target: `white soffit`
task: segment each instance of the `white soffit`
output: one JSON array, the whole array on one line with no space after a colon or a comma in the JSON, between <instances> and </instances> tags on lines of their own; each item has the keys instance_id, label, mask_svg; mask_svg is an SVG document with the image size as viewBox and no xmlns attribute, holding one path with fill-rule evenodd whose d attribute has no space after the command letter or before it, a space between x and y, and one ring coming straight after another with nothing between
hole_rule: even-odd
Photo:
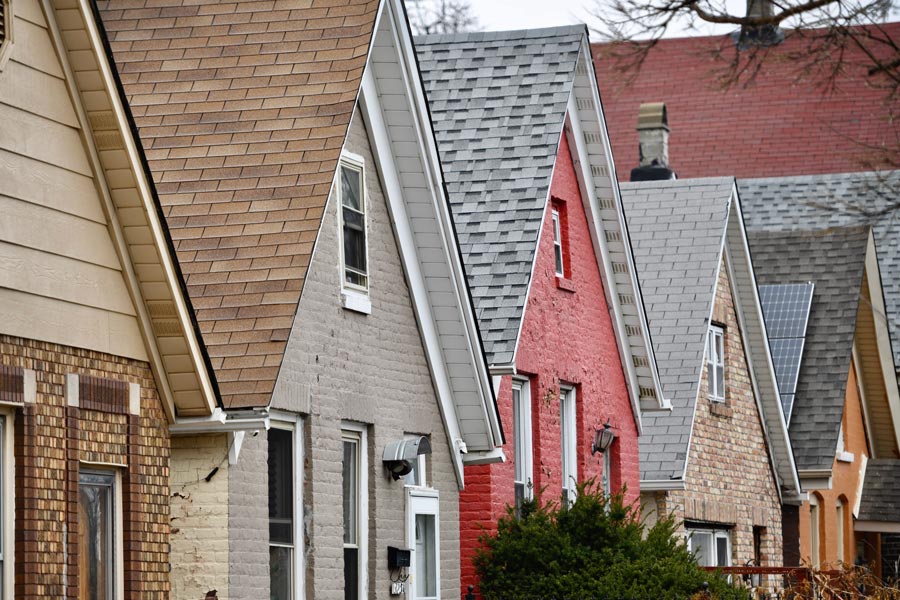
<instances>
[{"instance_id":1,"label":"white soffit","mask_svg":"<svg viewBox=\"0 0 900 600\"><path fill-rule=\"evenodd\" d=\"M570 142L576 155L576 169L582 180L585 207L588 212L594 246L604 281L604 290L617 335L620 354L639 426L641 409L664 409L670 406L664 398L654 356L636 272L622 203L618 187L605 120L591 60L587 35L578 61L569 110L571 130Z\"/></svg>"},{"instance_id":2,"label":"white soffit","mask_svg":"<svg viewBox=\"0 0 900 600\"><path fill-rule=\"evenodd\" d=\"M110 231L121 261L150 358L149 362L170 420L178 416L203 416L211 414L218 404L196 334L150 186L143 168L138 149L132 137L127 118L89 1L44 0L43 5L74 102L110 225Z\"/></svg>"},{"instance_id":3,"label":"white soffit","mask_svg":"<svg viewBox=\"0 0 900 600\"><path fill-rule=\"evenodd\" d=\"M453 446L458 482L463 485L463 448L474 461L488 455L493 463L502 460L502 454L495 451L503 442L490 379L479 339L451 222L434 141L413 52L412 43L399 0L389 0L383 4L362 84L361 105L393 222L396 237L449 441Z\"/></svg>"}]
</instances>

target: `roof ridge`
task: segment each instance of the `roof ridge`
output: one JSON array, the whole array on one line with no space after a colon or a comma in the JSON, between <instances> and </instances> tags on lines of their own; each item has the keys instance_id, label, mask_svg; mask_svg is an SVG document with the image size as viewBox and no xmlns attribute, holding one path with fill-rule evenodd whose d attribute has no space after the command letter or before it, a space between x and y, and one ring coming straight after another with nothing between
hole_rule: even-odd
<instances>
[{"instance_id":1,"label":"roof ridge","mask_svg":"<svg viewBox=\"0 0 900 600\"><path fill-rule=\"evenodd\" d=\"M451 43L500 41L519 39L535 39L553 37L558 37L566 35L584 35L587 31L587 24L579 24L541 28L456 33L450 34L428 34L415 36L414 40L417 45L429 45Z\"/></svg>"}]
</instances>

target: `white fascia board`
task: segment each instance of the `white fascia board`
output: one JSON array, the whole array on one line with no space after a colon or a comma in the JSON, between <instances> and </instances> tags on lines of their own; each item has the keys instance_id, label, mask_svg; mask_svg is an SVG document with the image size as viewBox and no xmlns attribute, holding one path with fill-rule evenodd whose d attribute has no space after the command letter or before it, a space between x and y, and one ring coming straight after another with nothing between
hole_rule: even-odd
<instances>
[{"instance_id":1,"label":"white fascia board","mask_svg":"<svg viewBox=\"0 0 900 600\"><path fill-rule=\"evenodd\" d=\"M783 487L792 495L800 493L800 484L772 359L756 280L736 182L732 190L732 200L726 230L730 229L732 217L740 233L739 239L730 240L736 246L737 256L733 256L729 248L730 244L726 244L726 258L732 273L740 269L741 275L749 280L750 285L748 290L740 289L740 278L732 278L732 290L736 312L740 328L753 390L762 419L763 431L769 451L771 464L777 480L780 495ZM753 361L748 324L759 330L761 347L757 349L766 360L759 375ZM768 391L767 396L773 405L767 409L760 391L763 384ZM780 455L788 462L780 469ZM748 295L749 305L745 307L743 295Z\"/></svg>"},{"instance_id":2,"label":"white fascia board","mask_svg":"<svg viewBox=\"0 0 900 600\"><path fill-rule=\"evenodd\" d=\"M388 125L380 102L378 85L370 62L363 76L359 103L367 124L375 158L394 225L394 232L407 280L414 310L418 321L429 366L435 387L460 489L464 486L463 460L466 444L458 416L448 370L445 363L440 338L416 245L416 240L411 228ZM404 90L411 106L411 118L416 130L423 167L441 235L443 254L451 274L450 281L464 321L470 362L474 367L473 376L478 386L486 435L495 448L501 446L502 438L499 419L494 401L492 379L481 351L472 307L467 292L466 283L453 232L437 155L424 98L413 56L412 41L398 0L391 0L382 5L399 63L403 78ZM380 34L377 29L372 40Z\"/></svg>"},{"instance_id":3,"label":"white fascia board","mask_svg":"<svg viewBox=\"0 0 900 600\"><path fill-rule=\"evenodd\" d=\"M859 513L865 479L867 474L868 458L865 454L862 454L858 473L859 474L852 512L853 516L857 519Z\"/></svg>"},{"instance_id":4,"label":"white fascia board","mask_svg":"<svg viewBox=\"0 0 900 600\"><path fill-rule=\"evenodd\" d=\"M393 32L416 127L417 137L423 150L423 162L444 243L444 250L453 278L454 291L463 316L466 333L467 348L476 371L476 377L482 402L483 415L488 425L494 447L503 446L502 427L493 392L492 380L481 341L477 320L454 228L439 156L410 31L404 8L403 0L390 0L390 12L394 23Z\"/></svg>"},{"instance_id":5,"label":"white fascia board","mask_svg":"<svg viewBox=\"0 0 900 600\"><path fill-rule=\"evenodd\" d=\"M854 338L852 350L852 366L857 384L857 392L859 396L867 448L870 453L872 458L877 458L878 456L873 437L874 435L869 413L867 396L860 372L861 366L857 340Z\"/></svg>"},{"instance_id":6,"label":"white fascia board","mask_svg":"<svg viewBox=\"0 0 900 600\"><path fill-rule=\"evenodd\" d=\"M876 340L884 383L893 426L895 447L900 449L900 392L895 374L892 349L879 267L874 237L870 228L865 265L865 269L873 319L876 335ZM874 443L870 445L874 448Z\"/></svg>"},{"instance_id":7,"label":"white fascia board","mask_svg":"<svg viewBox=\"0 0 900 600\"><path fill-rule=\"evenodd\" d=\"M888 533L900 533L900 522L870 521L866 521L854 520L854 531L863 532Z\"/></svg>"},{"instance_id":8,"label":"white fascia board","mask_svg":"<svg viewBox=\"0 0 900 600\"><path fill-rule=\"evenodd\" d=\"M676 491L686 489L685 479L673 479L669 480L640 480L640 492L661 491Z\"/></svg>"},{"instance_id":9,"label":"white fascia board","mask_svg":"<svg viewBox=\"0 0 900 600\"><path fill-rule=\"evenodd\" d=\"M579 112L575 98L574 84L568 102L568 123L571 129L570 144L575 148L574 166L580 183L583 207L585 211L594 249L595 257L604 287L607 304L616 338L617 345L629 393L631 406L638 434L642 434L642 423L640 407L640 389L629 338L625 329L624 317L617 293L617 286L613 275L612 264L602 222L599 213L599 207L596 190L591 183L593 178L590 172L591 158L587 151ZM633 289L636 306L641 302L637 289ZM612 187L616 189L617 185L613 183Z\"/></svg>"},{"instance_id":10,"label":"white fascia board","mask_svg":"<svg viewBox=\"0 0 900 600\"><path fill-rule=\"evenodd\" d=\"M694 402L694 408L691 417L691 423L687 449L686 450L682 479L686 479L694 432L694 427L698 405L701 400L700 396L703 373L706 363L706 352L708 345L706 338L707 332L704 332L704 351L702 359L697 372L697 383L696 387L697 391ZM709 325L712 324L712 318L714 313L719 277L725 251L727 236L727 222L725 223L720 241L719 251L717 255L716 266L713 282L712 296L709 301L709 309L706 321L708 330ZM729 204L726 208L726 215L730 210L730 199Z\"/></svg>"},{"instance_id":11,"label":"white fascia board","mask_svg":"<svg viewBox=\"0 0 900 600\"><path fill-rule=\"evenodd\" d=\"M106 52L88 0L77 0L77 7L99 69L98 76L110 101L126 154L160 259L162 271L171 294L194 368L210 413L218 408L218 400L188 308L169 248L164 228L160 222L155 200L145 172ZM79 80L75 78L68 61L66 47L55 18L54 0L42 0L42 7L47 17L52 39L66 76L66 83L83 132L89 157L109 221L111 236L124 271L126 283L133 300L150 357L150 364L161 393L166 414L171 423L176 417L174 397L148 312L142 296L123 231L118 221L112 196L107 186L104 174L77 86Z\"/></svg>"},{"instance_id":12,"label":"white fascia board","mask_svg":"<svg viewBox=\"0 0 900 600\"><path fill-rule=\"evenodd\" d=\"M462 457L455 442L462 439L458 418L452 396L452 390L441 350L438 331L433 317L424 278L418 259L414 238L408 224L408 219L400 182L391 148L391 142L381 108L376 85L371 69L366 68L361 87L360 106L370 132L372 148L381 178L392 219L395 238L407 278L412 305L417 318L429 367L439 402L459 488L463 489L464 481Z\"/></svg>"},{"instance_id":13,"label":"white fascia board","mask_svg":"<svg viewBox=\"0 0 900 600\"><path fill-rule=\"evenodd\" d=\"M833 486L833 479L831 469L811 469L809 470L798 470L798 475L800 480L801 492L809 492L819 490L830 490Z\"/></svg>"},{"instance_id":14,"label":"white fascia board","mask_svg":"<svg viewBox=\"0 0 900 600\"><path fill-rule=\"evenodd\" d=\"M649 324L644 306L634 257L620 190L608 131L595 71L588 36L584 35L580 61L584 61L587 78L591 91L594 108L594 115L600 127L607 167L611 183L612 191L617 208L620 235L624 246L631 283L635 297L635 303L643 333L644 348L647 354L660 409L672 409L671 402L665 398L662 386L651 338ZM572 100L570 97L570 113ZM576 73L576 78L581 76Z\"/></svg>"}]
</instances>

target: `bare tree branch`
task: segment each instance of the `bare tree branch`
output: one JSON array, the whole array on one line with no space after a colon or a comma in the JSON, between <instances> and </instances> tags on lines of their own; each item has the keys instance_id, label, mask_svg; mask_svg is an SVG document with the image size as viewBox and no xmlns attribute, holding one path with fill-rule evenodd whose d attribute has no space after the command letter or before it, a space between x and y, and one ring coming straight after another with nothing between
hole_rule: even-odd
<instances>
[{"instance_id":1,"label":"bare tree branch","mask_svg":"<svg viewBox=\"0 0 900 600\"><path fill-rule=\"evenodd\" d=\"M467 0L404 0L406 5L412 28L415 34L420 35L458 33L470 31L478 31L480 27L470 5Z\"/></svg>"}]
</instances>

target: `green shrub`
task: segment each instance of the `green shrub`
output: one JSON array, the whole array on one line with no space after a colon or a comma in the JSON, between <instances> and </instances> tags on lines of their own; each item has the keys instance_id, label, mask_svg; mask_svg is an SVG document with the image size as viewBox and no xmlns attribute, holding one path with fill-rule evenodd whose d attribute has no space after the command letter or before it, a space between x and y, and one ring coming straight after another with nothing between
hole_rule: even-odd
<instances>
[{"instance_id":1,"label":"green shrub","mask_svg":"<svg viewBox=\"0 0 900 600\"><path fill-rule=\"evenodd\" d=\"M687 599L701 590L704 582L708 582L711 597L744 598L720 574L703 571L676 533L676 524L671 517L661 519L646 532L637 508L624 503L622 494L608 497L591 481L579 486L577 500L570 508L562 502L526 501L518 518L510 507L499 521L496 533L482 535L482 547L474 558L481 593L486 600L511 600L541 598L572 599L618 597Z\"/></svg>"}]
</instances>

